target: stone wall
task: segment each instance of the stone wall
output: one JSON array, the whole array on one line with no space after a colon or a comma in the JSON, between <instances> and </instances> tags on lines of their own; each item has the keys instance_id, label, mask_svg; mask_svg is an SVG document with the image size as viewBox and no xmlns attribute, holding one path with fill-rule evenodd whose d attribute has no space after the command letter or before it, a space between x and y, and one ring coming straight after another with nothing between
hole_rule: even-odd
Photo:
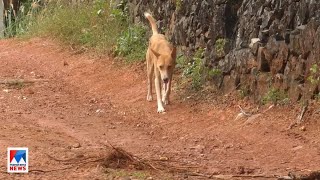
<instances>
[{"instance_id":1,"label":"stone wall","mask_svg":"<svg viewBox=\"0 0 320 180\"><path fill-rule=\"evenodd\" d=\"M158 21L158 27L167 35L168 39L178 46L182 47L185 53L191 54L199 48L205 48L206 65L212 68L218 68L222 70L223 76L218 84L219 88L226 93L238 89L245 89L257 100L272 88L280 89L287 93L292 101L296 101L302 98L308 99L319 93L320 87L317 81L320 72L313 73L309 71L311 67L319 67L320 61L320 0L216 0L212 1L206 0L171 0L167 1L161 0L129 0L128 4L131 18L135 22L147 23L142 12L150 11ZM315 80L311 84L310 77Z\"/></svg>"}]
</instances>

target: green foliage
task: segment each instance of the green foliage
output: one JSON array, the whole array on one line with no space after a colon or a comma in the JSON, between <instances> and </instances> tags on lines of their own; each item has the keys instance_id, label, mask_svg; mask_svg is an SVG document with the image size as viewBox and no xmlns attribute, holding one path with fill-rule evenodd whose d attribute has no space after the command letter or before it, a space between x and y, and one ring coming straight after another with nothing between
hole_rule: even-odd
<instances>
[{"instance_id":1,"label":"green foliage","mask_svg":"<svg viewBox=\"0 0 320 180\"><path fill-rule=\"evenodd\" d=\"M215 50L217 54L217 56L221 57L225 55L224 49L226 45L228 42L226 39L220 38L216 40L215 45Z\"/></svg>"},{"instance_id":2,"label":"green foliage","mask_svg":"<svg viewBox=\"0 0 320 180\"><path fill-rule=\"evenodd\" d=\"M185 79L190 79L191 81L191 85L192 89L196 90L200 90L203 86L204 82L207 80L208 76L209 78L222 75L222 71L221 70L217 68L213 68L211 69L205 66L203 57L204 55L204 49L200 48L195 52L195 53L193 57L189 60L184 56L178 56L177 61L177 66L175 67L182 69L182 77Z\"/></svg>"},{"instance_id":3,"label":"green foliage","mask_svg":"<svg viewBox=\"0 0 320 180\"><path fill-rule=\"evenodd\" d=\"M249 88L245 87L241 87L238 91L240 98L243 99L248 96L250 95L250 91Z\"/></svg>"},{"instance_id":4,"label":"green foliage","mask_svg":"<svg viewBox=\"0 0 320 180\"><path fill-rule=\"evenodd\" d=\"M281 90L274 88L270 88L268 92L263 96L261 100L262 104L272 103L275 104L285 104L289 103L290 99L289 101L288 95L287 93L282 90Z\"/></svg>"},{"instance_id":5,"label":"green foliage","mask_svg":"<svg viewBox=\"0 0 320 180\"><path fill-rule=\"evenodd\" d=\"M308 79L308 82L309 80L311 84L315 85L319 85L320 81L320 75L319 66L317 64L313 64L310 69L310 74L307 79Z\"/></svg>"},{"instance_id":6,"label":"green foliage","mask_svg":"<svg viewBox=\"0 0 320 180\"><path fill-rule=\"evenodd\" d=\"M314 98L316 99L314 100L320 101L320 92L316 94L315 94Z\"/></svg>"},{"instance_id":7,"label":"green foliage","mask_svg":"<svg viewBox=\"0 0 320 180\"><path fill-rule=\"evenodd\" d=\"M101 1L95 1L91 4L80 4L76 6L72 6L68 4L50 3L36 16L36 20L29 25L29 34L36 36L48 36L56 38L66 43L78 46L83 46L105 51L110 51L121 31L127 25L123 23L119 23L120 20L116 19L112 14L112 9L107 1Z\"/></svg>"},{"instance_id":8,"label":"green foliage","mask_svg":"<svg viewBox=\"0 0 320 180\"><path fill-rule=\"evenodd\" d=\"M127 23L128 19L128 12L129 10L127 4L127 0L122 0L117 4L114 5L117 7L113 8L112 8L111 12L111 16L123 23Z\"/></svg>"},{"instance_id":9,"label":"green foliage","mask_svg":"<svg viewBox=\"0 0 320 180\"><path fill-rule=\"evenodd\" d=\"M21 11L16 21L7 28L7 33L11 36L17 35L30 37L35 36L42 36L54 38L76 47L81 47L92 48L101 52L111 53L113 50L116 55L124 57L126 60L131 61L136 59L140 60L144 58L146 47L146 30L140 25L134 25L129 23L128 18L128 11L127 0L122 0L113 5L109 0L95 0L88 2L83 2L75 5L67 1L50 1L48 4L46 0L38 0L38 5L32 4L33 0L27 0L22 6Z\"/></svg>"},{"instance_id":10,"label":"green foliage","mask_svg":"<svg viewBox=\"0 0 320 180\"><path fill-rule=\"evenodd\" d=\"M116 46L115 49L115 54L119 56L125 57L127 61L138 60L144 60L146 50L147 46L146 41L147 43L146 34L146 30L143 26L137 25L132 25L126 30L122 32L122 33L117 40Z\"/></svg>"},{"instance_id":11,"label":"green foliage","mask_svg":"<svg viewBox=\"0 0 320 180\"><path fill-rule=\"evenodd\" d=\"M10 5L10 9L7 11L7 15L5 17L5 22L6 26L4 32L6 37L11 37L15 35L16 33L16 29L17 23L14 19L13 14L13 10L11 6Z\"/></svg>"},{"instance_id":12,"label":"green foliage","mask_svg":"<svg viewBox=\"0 0 320 180\"><path fill-rule=\"evenodd\" d=\"M176 11L179 11L181 9L182 3L183 0L175 0L174 3L175 3Z\"/></svg>"},{"instance_id":13,"label":"green foliage","mask_svg":"<svg viewBox=\"0 0 320 180\"><path fill-rule=\"evenodd\" d=\"M23 89L21 88L25 87L25 83L23 81L19 80L13 80L8 82L5 84L9 87L7 88L16 89Z\"/></svg>"},{"instance_id":14,"label":"green foliage","mask_svg":"<svg viewBox=\"0 0 320 180\"><path fill-rule=\"evenodd\" d=\"M208 72L208 76L210 77L217 76L221 76L222 75L222 71L220 69L216 68L211 68L213 69L209 69Z\"/></svg>"},{"instance_id":15,"label":"green foliage","mask_svg":"<svg viewBox=\"0 0 320 180\"><path fill-rule=\"evenodd\" d=\"M203 62L202 58L204 51L204 50L200 48L195 54L193 58L192 57L192 62L190 62L184 67L183 74L184 77L191 78L192 86L193 89L198 90L201 88L202 84L202 72Z\"/></svg>"}]
</instances>

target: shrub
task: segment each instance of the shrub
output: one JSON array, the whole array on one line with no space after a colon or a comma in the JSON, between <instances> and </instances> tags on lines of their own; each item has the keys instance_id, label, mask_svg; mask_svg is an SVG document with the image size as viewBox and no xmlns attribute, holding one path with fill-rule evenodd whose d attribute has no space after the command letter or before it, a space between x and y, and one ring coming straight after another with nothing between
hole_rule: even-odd
<instances>
[{"instance_id":1,"label":"shrub","mask_svg":"<svg viewBox=\"0 0 320 180\"><path fill-rule=\"evenodd\" d=\"M262 104L272 103L275 104L285 104L289 103L290 99L289 101L288 95L287 93L282 90L281 90L274 88L270 88L268 92L263 96L261 100Z\"/></svg>"},{"instance_id":2,"label":"shrub","mask_svg":"<svg viewBox=\"0 0 320 180\"><path fill-rule=\"evenodd\" d=\"M225 47L228 42L226 39L220 38L216 40L215 45L215 49L217 56L221 57L225 56L225 51L224 53Z\"/></svg>"},{"instance_id":3,"label":"shrub","mask_svg":"<svg viewBox=\"0 0 320 180\"><path fill-rule=\"evenodd\" d=\"M192 89L197 90L203 89L202 88L205 81L212 78L213 77L222 75L222 71L220 69L216 68L210 68L206 66L205 66L203 57L204 55L204 49L200 48L195 52L195 53L193 57L188 60L185 56L178 56L177 61L177 67L181 69L182 69L182 77L185 79L190 79Z\"/></svg>"},{"instance_id":4,"label":"shrub","mask_svg":"<svg viewBox=\"0 0 320 180\"><path fill-rule=\"evenodd\" d=\"M118 4L113 4L107 0L95 0L85 3L74 5L68 1L53 1L39 0L36 6L31 0L27 0L21 7L21 9L16 21L10 25L7 29L8 34L13 35L28 36L42 36L54 38L71 45L80 47L92 48L98 51L110 53L113 51L115 55L122 56L130 62L135 59L144 59L147 39L145 38L146 30L140 25L134 25L129 23L128 18L128 9L126 0L119 1Z\"/></svg>"},{"instance_id":5,"label":"shrub","mask_svg":"<svg viewBox=\"0 0 320 180\"><path fill-rule=\"evenodd\" d=\"M131 25L133 26L129 26L127 30L123 31L117 40L117 42L115 48L115 53L116 55L125 57L127 61L131 62L133 60L143 60L145 56L147 46L146 41L147 43L146 34L146 30L143 26L139 25Z\"/></svg>"},{"instance_id":6,"label":"shrub","mask_svg":"<svg viewBox=\"0 0 320 180\"><path fill-rule=\"evenodd\" d=\"M319 68L317 64L313 64L310 69L310 74L307 79L309 80L312 85L318 85L320 81L320 72Z\"/></svg>"},{"instance_id":7,"label":"shrub","mask_svg":"<svg viewBox=\"0 0 320 180\"><path fill-rule=\"evenodd\" d=\"M107 1L94 1L89 4L80 4L75 6L65 3L50 3L46 6L43 9L35 18L34 22L29 24L29 34L39 36L48 36L56 38L66 43L76 45L84 46L104 51L110 51L115 43L122 29L124 29L127 25L112 15L112 9Z\"/></svg>"}]
</instances>

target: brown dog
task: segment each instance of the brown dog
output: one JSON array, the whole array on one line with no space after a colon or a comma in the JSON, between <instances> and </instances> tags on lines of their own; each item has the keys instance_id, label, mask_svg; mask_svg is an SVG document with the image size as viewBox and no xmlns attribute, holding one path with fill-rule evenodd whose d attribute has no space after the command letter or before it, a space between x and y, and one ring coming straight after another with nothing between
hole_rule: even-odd
<instances>
[{"instance_id":1,"label":"brown dog","mask_svg":"<svg viewBox=\"0 0 320 180\"><path fill-rule=\"evenodd\" d=\"M171 89L171 84L173 72L175 66L176 56L176 48L167 41L164 35L158 33L155 19L148 13L144 13L145 17L149 20L152 30L153 34L150 38L149 43L148 49L146 54L148 83L148 89L147 100L152 102L152 75L154 71L155 79L155 86L157 98L157 103L158 107L157 112L160 113L165 112L164 105L169 104L169 97ZM163 85L162 93L162 98L161 95L161 81Z\"/></svg>"}]
</instances>

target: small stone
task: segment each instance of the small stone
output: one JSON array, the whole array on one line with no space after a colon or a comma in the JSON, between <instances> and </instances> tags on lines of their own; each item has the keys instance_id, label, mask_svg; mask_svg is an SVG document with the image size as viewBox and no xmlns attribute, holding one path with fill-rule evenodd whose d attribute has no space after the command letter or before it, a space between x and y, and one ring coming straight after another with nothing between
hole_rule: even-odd
<instances>
[{"instance_id":1,"label":"small stone","mask_svg":"<svg viewBox=\"0 0 320 180\"><path fill-rule=\"evenodd\" d=\"M97 103L97 100L94 98L92 98L92 100L91 98L89 102L92 103Z\"/></svg>"},{"instance_id":2,"label":"small stone","mask_svg":"<svg viewBox=\"0 0 320 180\"><path fill-rule=\"evenodd\" d=\"M291 149L294 151L296 151L303 148L303 146L297 146Z\"/></svg>"},{"instance_id":3,"label":"small stone","mask_svg":"<svg viewBox=\"0 0 320 180\"><path fill-rule=\"evenodd\" d=\"M31 89L27 89L26 92L28 94L35 94L35 92Z\"/></svg>"},{"instance_id":4,"label":"small stone","mask_svg":"<svg viewBox=\"0 0 320 180\"><path fill-rule=\"evenodd\" d=\"M235 121L236 121L245 117L246 116L242 113L240 113L236 116Z\"/></svg>"},{"instance_id":5,"label":"small stone","mask_svg":"<svg viewBox=\"0 0 320 180\"><path fill-rule=\"evenodd\" d=\"M306 131L306 127L305 126L301 126L303 127L300 127L301 132L302 131Z\"/></svg>"},{"instance_id":6,"label":"small stone","mask_svg":"<svg viewBox=\"0 0 320 180\"><path fill-rule=\"evenodd\" d=\"M160 157L159 159L162 161L168 161L169 158L167 157Z\"/></svg>"},{"instance_id":7,"label":"small stone","mask_svg":"<svg viewBox=\"0 0 320 180\"><path fill-rule=\"evenodd\" d=\"M97 113L103 113L105 111L101 109L97 109L96 112Z\"/></svg>"},{"instance_id":8,"label":"small stone","mask_svg":"<svg viewBox=\"0 0 320 180\"><path fill-rule=\"evenodd\" d=\"M76 148L80 148L81 147L80 143L76 143L71 147Z\"/></svg>"}]
</instances>

